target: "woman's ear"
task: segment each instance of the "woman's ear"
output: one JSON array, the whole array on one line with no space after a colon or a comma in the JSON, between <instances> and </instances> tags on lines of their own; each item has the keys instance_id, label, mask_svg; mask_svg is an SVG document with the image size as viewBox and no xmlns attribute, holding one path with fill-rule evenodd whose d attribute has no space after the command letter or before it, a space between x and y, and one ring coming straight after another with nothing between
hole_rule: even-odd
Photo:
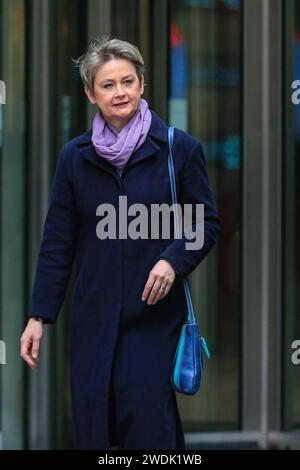
<instances>
[{"instance_id":1,"label":"woman's ear","mask_svg":"<svg viewBox=\"0 0 300 470\"><path fill-rule=\"evenodd\" d=\"M144 75L141 75L140 83L141 89L141 97L144 92Z\"/></svg>"},{"instance_id":2,"label":"woman's ear","mask_svg":"<svg viewBox=\"0 0 300 470\"><path fill-rule=\"evenodd\" d=\"M87 85L84 88L85 93L87 96L91 104L96 104L96 101L93 95L93 94Z\"/></svg>"}]
</instances>

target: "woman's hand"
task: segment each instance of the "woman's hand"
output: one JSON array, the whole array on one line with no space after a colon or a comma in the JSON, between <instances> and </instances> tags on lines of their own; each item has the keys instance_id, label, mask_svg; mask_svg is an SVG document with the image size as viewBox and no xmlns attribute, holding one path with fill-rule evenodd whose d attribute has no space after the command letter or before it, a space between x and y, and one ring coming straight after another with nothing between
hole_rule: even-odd
<instances>
[{"instance_id":1,"label":"woman's hand","mask_svg":"<svg viewBox=\"0 0 300 470\"><path fill-rule=\"evenodd\" d=\"M37 366L36 361L38 360L39 354L40 342L42 338L43 334L43 323L41 319L30 318L26 327L22 335L20 340L21 344L21 348L20 355L29 366L33 369Z\"/></svg>"},{"instance_id":2,"label":"woman's hand","mask_svg":"<svg viewBox=\"0 0 300 470\"><path fill-rule=\"evenodd\" d=\"M146 284L142 296L143 301L147 300L148 305L153 305L166 296L170 290L173 284L176 274L172 266L165 260L159 260L151 270Z\"/></svg>"}]
</instances>

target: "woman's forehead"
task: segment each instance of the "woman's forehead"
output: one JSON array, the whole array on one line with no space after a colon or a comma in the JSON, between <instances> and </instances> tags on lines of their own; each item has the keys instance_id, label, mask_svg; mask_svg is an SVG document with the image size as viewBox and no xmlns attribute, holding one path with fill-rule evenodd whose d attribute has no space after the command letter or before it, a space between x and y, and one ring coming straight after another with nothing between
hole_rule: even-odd
<instances>
[{"instance_id":1,"label":"woman's forehead","mask_svg":"<svg viewBox=\"0 0 300 470\"><path fill-rule=\"evenodd\" d=\"M97 76L102 79L106 79L113 78L113 75L120 74L124 75L125 76L131 74L131 75L136 73L134 65L129 61L125 59L112 59L99 66L98 70L97 71Z\"/></svg>"}]
</instances>

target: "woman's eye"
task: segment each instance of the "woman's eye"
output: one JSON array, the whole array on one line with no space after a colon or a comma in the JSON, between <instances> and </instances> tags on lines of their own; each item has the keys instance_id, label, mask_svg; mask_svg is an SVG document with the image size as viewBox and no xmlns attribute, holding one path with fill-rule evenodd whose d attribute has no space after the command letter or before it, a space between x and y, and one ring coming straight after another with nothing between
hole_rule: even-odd
<instances>
[{"instance_id":1,"label":"woman's eye","mask_svg":"<svg viewBox=\"0 0 300 470\"><path fill-rule=\"evenodd\" d=\"M124 81L125 85L129 86L130 85L134 82L133 81L132 79L128 79ZM109 89L112 88L113 84L109 83L110 84L105 84L104 87L105 89Z\"/></svg>"}]
</instances>

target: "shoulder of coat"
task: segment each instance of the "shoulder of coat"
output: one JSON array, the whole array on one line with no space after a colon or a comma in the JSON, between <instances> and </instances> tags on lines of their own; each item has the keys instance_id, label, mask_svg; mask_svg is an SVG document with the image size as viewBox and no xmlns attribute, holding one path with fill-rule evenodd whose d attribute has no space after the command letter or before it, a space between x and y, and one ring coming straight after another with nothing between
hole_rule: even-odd
<instances>
[{"instance_id":1,"label":"shoulder of coat","mask_svg":"<svg viewBox=\"0 0 300 470\"><path fill-rule=\"evenodd\" d=\"M176 144L176 140L185 145L187 145L191 148L195 147L198 143L198 145L201 144L200 140L196 138L189 133L180 129L180 128L175 127L174 130L174 144Z\"/></svg>"},{"instance_id":2,"label":"shoulder of coat","mask_svg":"<svg viewBox=\"0 0 300 470\"><path fill-rule=\"evenodd\" d=\"M91 144L92 130L93 129L89 129L89 130L80 135L75 137L69 141L65 143L63 147L62 146L62 150L68 151L72 149L73 150L78 146L84 145L87 144Z\"/></svg>"}]
</instances>

